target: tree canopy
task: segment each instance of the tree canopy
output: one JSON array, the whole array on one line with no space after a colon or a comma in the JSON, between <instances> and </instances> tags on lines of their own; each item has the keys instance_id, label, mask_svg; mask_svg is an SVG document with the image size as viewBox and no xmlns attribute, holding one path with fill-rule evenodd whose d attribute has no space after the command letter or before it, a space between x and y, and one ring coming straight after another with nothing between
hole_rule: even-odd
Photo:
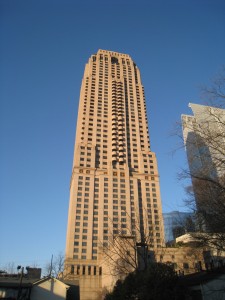
<instances>
[{"instance_id":1,"label":"tree canopy","mask_svg":"<svg viewBox=\"0 0 225 300\"><path fill-rule=\"evenodd\" d=\"M105 297L105 300L122 300L126 299L145 300L153 300L176 299L176 284L178 278L174 271L172 267L165 264L157 263L153 263L148 266L147 270L143 271L136 271L130 274L123 280L118 280L112 292L107 294Z\"/></svg>"}]
</instances>

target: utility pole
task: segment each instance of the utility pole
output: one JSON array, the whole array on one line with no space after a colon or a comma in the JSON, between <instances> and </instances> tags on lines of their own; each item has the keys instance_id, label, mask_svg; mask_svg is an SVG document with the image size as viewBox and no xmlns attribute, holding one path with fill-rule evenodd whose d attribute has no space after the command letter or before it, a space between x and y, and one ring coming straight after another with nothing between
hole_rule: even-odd
<instances>
[{"instance_id":1,"label":"utility pole","mask_svg":"<svg viewBox=\"0 0 225 300\"><path fill-rule=\"evenodd\" d=\"M24 267L22 267L22 270L20 265L19 267L18 265L17 270L18 270L21 269L20 280L18 293L17 296L17 300L19 300L22 289L22 282L24 270Z\"/></svg>"},{"instance_id":2,"label":"utility pole","mask_svg":"<svg viewBox=\"0 0 225 300\"><path fill-rule=\"evenodd\" d=\"M50 268L50 272L49 276L51 277L52 273L53 261L53 254L52 254Z\"/></svg>"}]
</instances>

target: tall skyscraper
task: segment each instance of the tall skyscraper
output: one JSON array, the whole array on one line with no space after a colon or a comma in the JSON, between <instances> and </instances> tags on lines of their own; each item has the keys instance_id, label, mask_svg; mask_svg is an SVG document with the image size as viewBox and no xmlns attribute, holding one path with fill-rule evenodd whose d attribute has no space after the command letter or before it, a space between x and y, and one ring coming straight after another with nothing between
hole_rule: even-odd
<instances>
[{"instance_id":1,"label":"tall skyscraper","mask_svg":"<svg viewBox=\"0 0 225 300\"><path fill-rule=\"evenodd\" d=\"M220 232L224 226L220 226L216 227L218 223L219 217L218 217L222 212L224 200L225 170L225 110L220 108L195 104L189 104L193 112L194 116L182 115L183 133L189 167L196 204L198 229L201 230L215 232ZM222 221L224 218L224 214L222 214ZM218 220L215 222L212 220Z\"/></svg>"},{"instance_id":2,"label":"tall skyscraper","mask_svg":"<svg viewBox=\"0 0 225 300\"><path fill-rule=\"evenodd\" d=\"M225 135L224 136L225 124L225 110L219 108L208 106L190 103L189 106L192 109L194 116L186 115L182 115L182 121L184 141L186 149L189 166L191 174L198 176L205 176L214 178L217 176L222 176L224 173Z\"/></svg>"},{"instance_id":3,"label":"tall skyscraper","mask_svg":"<svg viewBox=\"0 0 225 300\"><path fill-rule=\"evenodd\" d=\"M70 199L66 248L66 266L68 274L72 274L79 279L81 287L81 299L96 299L93 292L90 297L90 286L101 285L101 279L104 275L104 269L102 265L102 257L99 245L107 245L108 241L118 235L140 234L140 242L145 234L150 237L150 248L160 247L163 243L163 226L158 171L155 153L151 152L144 90L141 82L140 71L129 55L100 49L96 54L92 55L86 65L81 87L73 165L70 189ZM84 286L87 279L91 278L88 292ZM138 234L136 228L140 229Z\"/></svg>"}]
</instances>

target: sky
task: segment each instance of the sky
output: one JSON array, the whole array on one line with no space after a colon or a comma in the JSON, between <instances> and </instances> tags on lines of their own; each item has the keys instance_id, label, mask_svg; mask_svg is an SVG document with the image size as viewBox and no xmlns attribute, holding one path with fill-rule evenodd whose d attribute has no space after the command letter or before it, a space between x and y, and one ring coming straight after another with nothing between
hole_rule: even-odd
<instances>
[{"instance_id":1,"label":"sky","mask_svg":"<svg viewBox=\"0 0 225 300\"><path fill-rule=\"evenodd\" d=\"M187 210L183 202L185 198L184 183L176 178L181 169L187 167L185 150L180 147L182 140L172 134L174 127L180 120L181 114L191 114L188 102L203 104L205 100L200 98L200 86L208 85L224 64L225 48L225 2L221 0L175 0L165 1L141 0L137 1L119 0L110 1L104 0L87 1L51 0L0 0L0 188L0 269L13 262L15 265L43 267L50 262L52 253L55 257L60 252L64 252L66 235L70 183L80 87L85 65L89 57L100 49L110 50L129 54L140 69L146 97L150 132L151 148L157 155L160 180L162 204L164 212Z\"/></svg>"}]
</instances>

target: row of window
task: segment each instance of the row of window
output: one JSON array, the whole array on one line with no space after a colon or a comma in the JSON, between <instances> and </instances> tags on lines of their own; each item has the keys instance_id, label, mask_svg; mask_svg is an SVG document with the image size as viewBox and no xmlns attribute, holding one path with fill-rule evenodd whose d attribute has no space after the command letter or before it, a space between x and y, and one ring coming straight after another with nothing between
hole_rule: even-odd
<instances>
[{"instance_id":1,"label":"row of window","mask_svg":"<svg viewBox=\"0 0 225 300\"><path fill-rule=\"evenodd\" d=\"M90 266L82 265L84 266L76 265L78 266L71 265L71 269L70 272L71 274L82 275L100 275L101 277L102 273L102 267L97 268L96 266Z\"/></svg>"},{"instance_id":2,"label":"row of window","mask_svg":"<svg viewBox=\"0 0 225 300\"><path fill-rule=\"evenodd\" d=\"M122 189L119 190L114 187L118 187L118 184L113 184L113 188L112 191L113 193L117 193L120 192L120 194L124 194L126 193L126 190ZM148 192L152 191L153 198L155 196L156 188L152 188L151 191L149 187L146 187L145 190L147 192L146 195L147 197L150 196L150 193ZM89 182L85 182L84 192L89 191L90 182L89 184ZM82 191L83 181L78 181L78 191ZM96 187L99 187L99 184L95 184L95 193L98 193L99 191L100 190ZM104 192L108 192L108 188L106 188L104 188ZM134 192L131 188L130 193L133 194L134 194ZM105 183L104 186L106 187L106 186L108 187L108 183ZM121 184L120 187L125 187L125 185L123 184ZM121 195L121 198L124 198L123 195ZM138 190L142 190L140 189L138 188ZM80 197L80 194L79 195Z\"/></svg>"},{"instance_id":3,"label":"row of window","mask_svg":"<svg viewBox=\"0 0 225 300\"><path fill-rule=\"evenodd\" d=\"M81 255L81 257L79 257L76 253L74 256L73 254L73 259L79 259L79 258L83 260L86 260L87 259L86 255ZM92 259L93 260L97 260L97 256L94 256L93 254Z\"/></svg>"},{"instance_id":4,"label":"row of window","mask_svg":"<svg viewBox=\"0 0 225 300\"><path fill-rule=\"evenodd\" d=\"M125 179L123 178L117 179L119 178L114 177L112 181L113 183L113 187L118 187L118 180L121 188L125 188L126 187L125 183ZM84 182L84 178L85 180L85 185L88 186L89 186L90 177L88 176L81 176L81 174L78 178L78 185L82 185ZM154 189L153 188L157 186L156 185L153 181L153 183L147 182L143 182L145 183L145 187L149 187L152 186L152 191L154 191ZM125 175L125 173L121 172L122 173L117 172L113 172L113 176L121 175L121 177L124 177ZM95 179L94 185L95 187L99 187L99 179L97 176ZM108 185L108 180L109 180L106 176L104 179L104 186L107 187ZM133 187L134 189L133 180L130 180L130 188L132 191ZM154 177L151 179L154 180ZM147 177L146 179L148 179ZM147 188L146 189L147 191Z\"/></svg>"},{"instance_id":5,"label":"row of window","mask_svg":"<svg viewBox=\"0 0 225 300\"><path fill-rule=\"evenodd\" d=\"M114 177L112 181L113 181L113 186L115 186L114 184L119 181L121 185L125 183L125 179L124 178L120 178ZM81 176L81 174L78 178L78 180L83 180L90 181L90 177L88 176ZM113 172L113 176L119 176L124 177L125 175L125 173L123 172ZM149 186L155 187L156 185L155 183L145 182L145 185L146 187ZM108 186L109 177L105 177L104 180L104 186ZM97 177L95 177L95 183L94 183L97 188L99 185L99 178ZM130 180L130 187L132 190L134 186L133 184L133 180ZM85 147L81 146L81 150L82 149ZM154 177L150 179L153 180L154 180ZM149 179L148 177L144 179ZM126 187L124 186L126 185L122 186L120 187Z\"/></svg>"}]
</instances>

